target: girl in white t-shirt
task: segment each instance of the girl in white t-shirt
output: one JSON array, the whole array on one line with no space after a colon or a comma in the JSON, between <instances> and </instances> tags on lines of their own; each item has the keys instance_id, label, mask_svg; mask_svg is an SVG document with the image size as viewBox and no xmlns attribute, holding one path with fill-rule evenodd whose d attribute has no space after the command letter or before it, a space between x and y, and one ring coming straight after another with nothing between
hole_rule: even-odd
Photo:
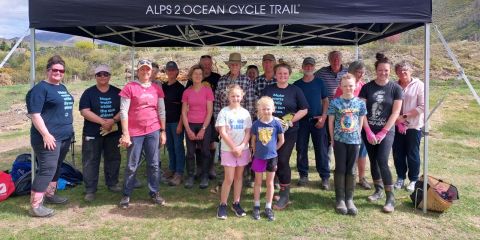
<instances>
[{"instance_id":1,"label":"girl in white t-shirt","mask_svg":"<svg viewBox=\"0 0 480 240\"><path fill-rule=\"evenodd\" d=\"M215 125L221 137L221 163L224 167L224 180L222 186L220 202L217 213L217 218L225 220L227 217L227 202L232 183L234 189L232 209L239 218L247 215L240 205L240 197L242 189L244 167L248 164L251 158L249 147L250 132L252 121L249 112L240 105L244 95L242 88L237 84L233 84L229 86L227 93L229 101L229 106L223 108L219 113Z\"/></svg>"}]
</instances>

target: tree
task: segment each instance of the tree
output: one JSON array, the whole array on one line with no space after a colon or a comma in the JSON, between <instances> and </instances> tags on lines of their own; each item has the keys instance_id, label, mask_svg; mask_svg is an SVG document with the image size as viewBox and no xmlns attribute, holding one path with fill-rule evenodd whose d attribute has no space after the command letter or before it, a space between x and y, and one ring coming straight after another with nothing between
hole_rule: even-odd
<instances>
[{"instance_id":1,"label":"tree","mask_svg":"<svg viewBox=\"0 0 480 240\"><path fill-rule=\"evenodd\" d=\"M0 45L0 50L5 51L9 50L8 49L7 45L5 41L6 40L2 40L2 43Z\"/></svg>"}]
</instances>

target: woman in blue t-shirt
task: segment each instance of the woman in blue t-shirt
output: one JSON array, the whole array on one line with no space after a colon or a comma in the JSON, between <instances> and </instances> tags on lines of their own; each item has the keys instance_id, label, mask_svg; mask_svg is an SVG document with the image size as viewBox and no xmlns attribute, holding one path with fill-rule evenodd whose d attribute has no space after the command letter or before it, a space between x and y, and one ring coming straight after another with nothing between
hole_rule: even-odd
<instances>
[{"instance_id":1,"label":"woman in blue t-shirt","mask_svg":"<svg viewBox=\"0 0 480 240\"><path fill-rule=\"evenodd\" d=\"M393 212L395 203L392 178L388 164L388 160L394 139L395 131L394 127L396 119L398 118L402 104L403 93L399 85L389 80L391 64L388 58L377 52L375 65L376 73L376 79L364 85L361 90L359 97L366 101L367 112L367 120L363 125L362 139L365 142L371 165L371 173L374 181L375 191L372 195L368 197L368 201L375 202L383 197L383 188L387 196L383 211L387 213Z\"/></svg>"},{"instance_id":2,"label":"woman in blue t-shirt","mask_svg":"<svg viewBox=\"0 0 480 240\"><path fill-rule=\"evenodd\" d=\"M43 206L43 202L54 204L62 204L67 203L68 199L55 194L57 183L60 173L60 167L69 149L73 132L73 118L72 114L73 102L73 98L70 94L65 86L61 83L64 77L65 69L65 63L60 56L56 55L48 60L46 68L47 72L47 79L42 81L37 84L27 93L26 98L27 110L32 120L31 135L31 144L37 160L37 170L32 183L31 192L31 207L29 211L30 215L36 217L49 217L54 214L54 210Z\"/></svg>"},{"instance_id":3,"label":"woman in blue t-shirt","mask_svg":"<svg viewBox=\"0 0 480 240\"><path fill-rule=\"evenodd\" d=\"M308 112L308 103L301 89L294 85L288 83L289 77L291 73L291 68L288 64L282 63L274 66L275 78L278 80L276 84L267 86L262 93L263 96L269 96L274 100L275 108L274 116L281 119L289 125L289 129L285 131L285 143L278 150L278 167L276 172L280 183L280 197L273 207L274 209L279 210L283 209L289 205L289 197L291 178L291 169L289 163L290 157L297 139L298 127L298 121L304 117Z\"/></svg>"}]
</instances>

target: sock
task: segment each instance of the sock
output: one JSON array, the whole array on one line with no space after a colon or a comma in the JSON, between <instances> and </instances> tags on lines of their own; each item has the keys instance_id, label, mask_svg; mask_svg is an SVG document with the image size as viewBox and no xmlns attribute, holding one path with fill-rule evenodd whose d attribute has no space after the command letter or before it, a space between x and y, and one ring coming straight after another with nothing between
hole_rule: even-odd
<instances>
[{"instance_id":1,"label":"sock","mask_svg":"<svg viewBox=\"0 0 480 240\"><path fill-rule=\"evenodd\" d=\"M267 202L265 206L265 208L267 208L271 209L272 207L272 203L271 202Z\"/></svg>"},{"instance_id":2,"label":"sock","mask_svg":"<svg viewBox=\"0 0 480 240\"><path fill-rule=\"evenodd\" d=\"M256 201L254 201L254 207L260 207L260 200Z\"/></svg>"}]
</instances>

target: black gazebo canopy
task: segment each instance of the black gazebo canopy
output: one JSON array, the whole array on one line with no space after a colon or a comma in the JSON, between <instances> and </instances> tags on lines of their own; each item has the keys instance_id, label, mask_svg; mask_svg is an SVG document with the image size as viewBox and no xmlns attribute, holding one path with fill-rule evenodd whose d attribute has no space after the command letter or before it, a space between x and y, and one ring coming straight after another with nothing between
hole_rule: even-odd
<instances>
[{"instance_id":1,"label":"black gazebo canopy","mask_svg":"<svg viewBox=\"0 0 480 240\"><path fill-rule=\"evenodd\" d=\"M268 46L283 45L287 46L300 45L360 45L415 28L431 22L432 14L432 0L314 0L308 1L304 0L256 1L225 0L220 2L201 0L181 0L175 1L161 0L65 0L61 1L39 0L29 0L30 27L32 28L93 38L129 46L144 47L195 46Z\"/></svg>"}]
</instances>

